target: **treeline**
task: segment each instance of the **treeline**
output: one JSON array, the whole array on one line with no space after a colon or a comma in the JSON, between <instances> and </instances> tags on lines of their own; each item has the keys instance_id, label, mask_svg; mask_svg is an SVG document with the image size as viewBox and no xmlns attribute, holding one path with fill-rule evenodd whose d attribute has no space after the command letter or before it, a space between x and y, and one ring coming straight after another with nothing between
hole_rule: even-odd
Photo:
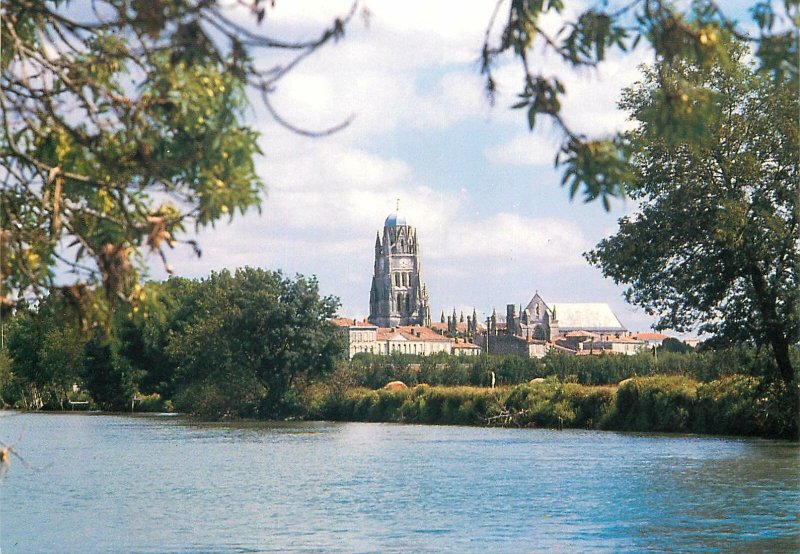
<instances>
[{"instance_id":1,"label":"treeline","mask_svg":"<svg viewBox=\"0 0 800 554\"><path fill-rule=\"evenodd\" d=\"M573 356L553 353L541 359L527 359L516 356L495 356L457 357L441 354L426 357L394 353L389 356L359 354L340 368L338 378L347 380L351 385L376 389L393 380L400 380L410 386L421 384L449 386L491 386L493 374L496 385L511 385L524 383L536 378L554 377L563 382L571 382L587 385L612 385L630 377L656 375L683 375L704 382L739 374L762 377L769 381L779 377L770 353L747 346L730 347L716 349L708 348L684 353L659 351L646 351L634 356L611 355L589 356ZM795 368L800 366L800 353L795 349L792 353Z\"/></svg>"},{"instance_id":2,"label":"treeline","mask_svg":"<svg viewBox=\"0 0 800 554\"><path fill-rule=\"evenodd\" d=\"M317 394L310 403L314 417L335 420L528 427L597 429L627 431L670 432L724 434L796 439L798 431L797 411L793 400L782 381L769 382L761 376L729 375L705 383L681 375L653 375L626 380L619 386L591 386L574 383L564 383L553 377L538 382L500 388L472 387L435 387L424 385L398 390L360 388L343 390L329 389Z\"/></svg>"},{"instance_id":3,"label":"treeline","mask_svg":"<svg viewBox=\"0 0 800 554\"><path fill-rule=\"evenodd\" d=\"M4 321L5 348L0 352L0 405L25 409L66 409L70 402L89 402L91 407L107 410L175 410L210 417L278 417L299 411L297 390L305 383L333 371L343 349L341 336L330 322L339 305L334 297L320 297L316 279L286 278L282 273L247 268L231 273L225 270L198 281L175 277L161 283L150 282L139 290L133 302L118 309L108 325L87 326L66 297L52 295L33 308L18 310Z\"/></svg>"}]
</instances>

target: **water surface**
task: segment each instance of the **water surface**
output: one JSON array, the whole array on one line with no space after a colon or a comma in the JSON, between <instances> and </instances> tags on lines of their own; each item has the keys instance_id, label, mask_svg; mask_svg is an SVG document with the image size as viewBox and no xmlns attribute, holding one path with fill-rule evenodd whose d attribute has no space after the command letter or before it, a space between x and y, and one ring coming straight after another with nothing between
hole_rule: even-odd
<instances>
[{"instance_id":1,"label":"water surface","mask_svg":"<svg viewBox=\"0 0 800 554\"><path fill-rule=\"evenodd\" d=\"M10 442L23 433L17 449L34 468L26 469L17 460L0 486L0 548L4 554L16 552L349 552L486 551L493 552L578 551L609 552L793 552L800 551L800 477L798 444L767 440L579 431L559 431L350 423L200 424L180 419L76 414L5 414L0 419L0 439Z\"/></svg>"}]
</instances>

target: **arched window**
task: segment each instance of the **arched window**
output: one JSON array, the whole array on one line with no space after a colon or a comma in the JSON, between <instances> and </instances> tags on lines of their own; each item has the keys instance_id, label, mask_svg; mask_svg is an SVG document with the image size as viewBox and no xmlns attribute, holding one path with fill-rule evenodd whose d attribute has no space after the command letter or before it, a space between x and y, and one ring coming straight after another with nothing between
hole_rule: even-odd
<instances>
[{"instance_id":1,"label":"arched window","mask_svg":"<svg viewBox=\"0 0 800 554\"><path fill-rule=\"evenodd\" d=\"M534 328L533 334L533 338L539 340L546 340L546 333L544 327L540 325L536 325Z\"/></svg>"},{"instance_id":2,"label":"arched window","mask_svg":"<svg viewBox=\"0 0 800 554\"><path fill-rule=\"evenodd\" d=\"M395 284L396 286L400 286L400 275L399 273L395 273L394 278L395 276Z\"/></svg>"},{"instance_id":3,"label":"arched window","mask_svg":"<svg viewBox=\"0 0 800 554\"><path fill-rule=\"evenodd\" d=\"M397 296L397 311L401 312L403 311L402 294L398 293Z\"/></svg>"}]
</instances>

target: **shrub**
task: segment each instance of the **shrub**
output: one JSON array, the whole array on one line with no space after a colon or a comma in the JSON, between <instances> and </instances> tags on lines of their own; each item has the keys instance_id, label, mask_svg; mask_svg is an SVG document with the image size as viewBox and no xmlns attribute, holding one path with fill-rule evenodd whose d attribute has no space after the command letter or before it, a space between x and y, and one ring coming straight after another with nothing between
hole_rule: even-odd
<instances>
[{"instance_id":1,"label":"shrub","mask_svg":"<svg viewBox=\"0 0 800 554\"><path fill-rule=\"evenodd\" d=\"M758 434L760 427L758 423L758 408L757 404L758 390L761 384L760 379L754 377L741 375L734 375L699 385L697 389L697 400L695 408L695 429L700 432L724 434L736 434L747 435Z\"/></svg>"},{"instance_id":2,"label":"shrub","mask_svg":"<svg viewBox=\"0 0 800 554\"><path fill-rule=\"evenodd\" d=\"M136 402L134 408L135 411L140 412L164 412L164 404L159 393L155 393L148 395L136 395Z\"/></svg>"},{"instance_id":3,"label":"shrub","mask_svg":"<svg viewBox=\"0 0 800 554\"><path fill-rule=\"evenodd\" d=\"M636 378L621 385L618 389L611 411L604 422L604 427L619 430L685 432L691 430L691 416L698 382L686 377L658 375L648 377Z\"/></svg>"},{"instance_id":4,"label":"shrub","mask_svg":"<svg viewBox=\"0 0 800 554\"><path fill-rule=\"evenodd\" d=\"M587 386L575 383L565 383L551 377L544 381L494 389L467 386L447 387L419 385L412 389L390 390L349 389L344 395L330 391L320 404L322 417L337 420L374 421L471 425L492 424L537 427L601 428L610 430L717 433L792 438L797 434L797 414L787 389L775 384L765 385L761 378L734 374L702 385L688 377L656 375L631 379L619 386Z\"/></svg>"},{"instance_id":5,"label":"shrub","mask_svg":"<svg viewBox=\"0 0 800 554\"><path fill-rule=\"evenodd\" d=\"M224 381L213 378L208 378L203 380L191 383L181 388L176 394L173 400L175 406L179 411L196 415L210 419L253 417L258 415L260 401L266 397L266 389L256 381L246 382L239 380Z\"/></svg>"},{"instance_id":6,"label":"shrub","mask_svg":"<svg viewBox=\"0 0 800 554\"><path fill-rule=\"evenodd\" d=\"M556 427L592 427L606 415L613 398L613 389L606 387L589 387L572 383L562 383L550 377L546 382L521 385L513 388L504 404L515 424L523 426Z\"/></svg>"}]
</instances>

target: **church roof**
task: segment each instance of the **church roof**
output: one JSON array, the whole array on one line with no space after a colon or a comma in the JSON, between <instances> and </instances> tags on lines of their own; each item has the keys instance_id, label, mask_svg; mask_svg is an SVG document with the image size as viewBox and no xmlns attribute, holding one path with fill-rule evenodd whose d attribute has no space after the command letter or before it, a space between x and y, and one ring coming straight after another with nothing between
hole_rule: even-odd
<instances>
[{"instance_id":1,"label":"church roof","mask_svg":"<svg viewBox=\"0 0 800 554\"><path fill-rule=\"evenodd\" d=\"M626 330L608 304L604 303L554 303L551 308L555 309L560 331L563 333L567 331L576 330L595 332L599 331L612 332Z\"/></svg>"},{"instance_id":2,"label":"church roof","mask_svg":"<svg viewBox=\"0 0 800 554\"><path fill-rule=\"evenodd\" d=\"M385 226L388 227L404 226L408 225L407 221L404 215L400 214L399 211L395 211L387 216L385 222Z\"/></svg>"}]
</instances>

